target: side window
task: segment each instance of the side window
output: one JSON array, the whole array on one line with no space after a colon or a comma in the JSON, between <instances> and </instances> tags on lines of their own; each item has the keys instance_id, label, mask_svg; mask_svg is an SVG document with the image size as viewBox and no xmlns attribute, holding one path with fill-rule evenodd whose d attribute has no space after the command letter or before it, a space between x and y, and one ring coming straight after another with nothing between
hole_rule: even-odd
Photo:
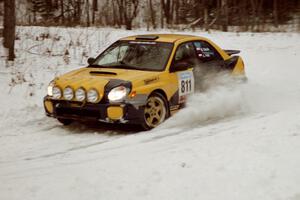
<instances>
[{"instance_id":1,"label":"side window","mask_svg":"<svg viewBox=\"0 0 300 200\"><path fill-rule=\"evenodd\" d=\"M217 61L222 59L221 55L219 54L215 48L208 43L204 41L197 41L193 43L196 49L197 58L202 62Z\"/></svg>"},{"instance_id":2,"label":"side window","mask_svg":"<svg viewBox=\"0 0 300 200\"><path fill-rule=\"evenodd\" d=\"M190 42L182 44L177 48L174 59L174 63L181 62L186 62L192 66L195 64L196 56L196 54L194 46L192 42Z\"/></svg>"}]
</instances>

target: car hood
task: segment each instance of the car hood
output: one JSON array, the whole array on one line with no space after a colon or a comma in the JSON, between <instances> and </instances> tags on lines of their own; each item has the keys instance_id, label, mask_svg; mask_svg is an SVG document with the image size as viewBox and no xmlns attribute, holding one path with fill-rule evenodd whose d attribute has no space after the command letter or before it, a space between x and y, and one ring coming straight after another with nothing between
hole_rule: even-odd
<instances>
[{"instance_id":1,"label":"car hood","mask_svg":"<svg viewBox=\"0 0 300 200\"><path fill-rule=\"evenodd\" d=\"M55 84L62 89L68 86L75 90L81 87L87 90L93 88L97 90L99 94L103 97L104 93L104 89L105 85L109 83L110 81L115 79L127 81L132 82L133 86L137 83L148 79L157 76L160 72L147 71L135 70L122 69L104 68L83 68L81 69L75 70L65 74L55 79Z\"/></svg>"}]
</instances>

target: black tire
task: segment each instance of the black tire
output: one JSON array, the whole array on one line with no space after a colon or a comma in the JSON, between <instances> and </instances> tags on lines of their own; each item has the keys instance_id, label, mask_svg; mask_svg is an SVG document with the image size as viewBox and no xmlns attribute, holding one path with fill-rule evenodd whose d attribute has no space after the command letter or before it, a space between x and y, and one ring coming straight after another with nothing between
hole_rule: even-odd
<instances>
[{"instance_id":1,"label":"black tire","mask_svg":"<svg viewBox=\"0 0 300 200\"><path fill-rule=\"evenodd\" d=\"M161 94L157 92L154 92L148 97L147 102L144 109L144 117L142 125L143 130L149 130L156 127L163 122L168 118L170 114L167 101L165 97ZM161 109L158 108L160 107ZM154 103L154 107L153 105Z\"/></svg>"},{"instance_id":2,"label":"black tire","mask_svg":"<svg viewBox=\"0 0 300 200\"><path fill-rule=\"evenodd\" d=\"M58 118L57 120L62 124L65 126L69 125L74 121L71 119L66 119Z\"/></svg>"}]
</instances>

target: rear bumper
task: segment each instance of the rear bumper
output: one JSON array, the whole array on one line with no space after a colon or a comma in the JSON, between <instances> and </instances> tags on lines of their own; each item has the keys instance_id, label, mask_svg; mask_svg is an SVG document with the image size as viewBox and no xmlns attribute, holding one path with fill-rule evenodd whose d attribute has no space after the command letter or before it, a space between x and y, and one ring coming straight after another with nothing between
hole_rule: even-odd
<instances>
[{"instance_id":1,"label":"rear bumper","mask_svg":"<svg viewBox=\"0 0 300 200\"><path fill-rule=\"evenodd\" d=\"M61 100L54 100L46 96L44 99L44 105L45 111L47 116L57 118L66 119L70 119L84 121L99 121L109 123L120 123L137 124L141 124L144 120L144 106L127 103L114 104L106 103L99 103L95 104L91 103L83 103L73 102Z\"/></svg>"}]
</instances>

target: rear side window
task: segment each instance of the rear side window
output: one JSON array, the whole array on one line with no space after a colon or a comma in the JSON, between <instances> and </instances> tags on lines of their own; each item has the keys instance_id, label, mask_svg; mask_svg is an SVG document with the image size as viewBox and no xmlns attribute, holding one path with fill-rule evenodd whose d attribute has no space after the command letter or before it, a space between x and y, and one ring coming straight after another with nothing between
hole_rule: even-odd
<instances>
[{"instance_id":1,"label":"rear side window","mask_svg":"<svg viewBox=\"0 0 300 200\"><path fill-rule=\"evenodd\" d=\"M186 61L187 62L196 57L195 53L195 49L192 42L188 42L188 43L181 44L177 50L175 56L174 61L175 59L175 63L176 62Z\"/></svg>"},{"instance_id":2,"label":"rear side window","mask_svg":"<svg viewBox=\"0 0 300 200\"><path fill-rule=\"evenodd\" d=\"M195 47L198 59L202 62L207 62L212 61L223 60L221 56L213 46L212 46L208 43L204 41L195 41L197 42L193 42L193 43Z\"/></svg>"}]
</instances>

